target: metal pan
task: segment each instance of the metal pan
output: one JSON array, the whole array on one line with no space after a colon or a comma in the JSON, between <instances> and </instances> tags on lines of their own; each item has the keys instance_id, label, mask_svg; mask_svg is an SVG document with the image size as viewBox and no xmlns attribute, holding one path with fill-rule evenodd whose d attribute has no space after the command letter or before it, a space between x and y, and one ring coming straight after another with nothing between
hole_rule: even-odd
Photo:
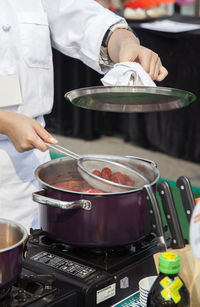
<instances>
[{"instance_id":1,"label":"metal pan","mask_svg":"<svg viewBox=\"0 0 200 307\"><path fill-rule=\"evenodd\" d=\"M72 180L77 180L82 177L76 169L77 162L73 159L68 157L52 160L38 167L35 172L36 179L43 190L38 192L33 193L33 200L40 204L40 227L51 237L71 245L90 248L108 248L126 245L140 240L151 233L152 229L157 236L156 240L160 249L165 249L165 245L162 227L162 222L154 195L157 182L160 176L160 173L156 166L155 162L148 160L135 157L123 157L118 156L116 161L122 161L126 158L126 164L138 171L149 180L149 184L136 190L113 193L91 193L75 191L60 188L55 186L56 183ZM116 156L109 155L109 160L115 161ZM108 158L108 155L94 155L103 158Z\"/></svg>"},{"instance_id":2,"label":"metal pan","mask_svg":"<svg viewBox=\"0 0 200 307\"><path fill-rule=\"evenodd\" d=\"M197 99L193 93L182 90L172 88L158 87L145 87L123 86L100 86L98 87L92 87L76 89L66 93L64 97L74 105L87 109L102 111L119 112L125 112L129 113L134 112L146 112L165 111L177 109L185 107Z\"/></svg>"},{"instance_id":3,"label":"metal pan","mask_svg":"<svg viewBox=\"0 0 200 307\"><path fill-rule=\"evenodd\" d=\"M22 266L23 250L25 243L28 238L28 234L25 228L21 225L13 221L5 219L0 218L0 291L8 288L16 281L20 274ZM2 306L2 302L1 301L0 306Z\"/></svg>"}]
</instances>

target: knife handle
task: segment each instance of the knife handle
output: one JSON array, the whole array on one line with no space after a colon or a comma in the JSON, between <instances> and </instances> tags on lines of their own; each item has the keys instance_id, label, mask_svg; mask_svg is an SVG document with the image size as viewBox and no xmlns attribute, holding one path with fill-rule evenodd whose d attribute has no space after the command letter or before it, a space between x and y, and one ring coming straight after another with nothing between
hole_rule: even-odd
<instances>
[{"instance_id":1,"label":"knife handle","mask_svg":"<svg viewBox=\"0 0 200 307\"><path fill-rule=\"evenodd\" d=\"M177 179L176 184L180 191L182 201L185 213L189 223L195 206L195 202L191 184L189 180L186 176L182 176Z\"/></svg>"},{"instance_id":2,"label":"knife handle","mask_svg":"<svg viewBox=\"0 0 200 307\"><path fill-rule=\"evenodd\" d=\"M183 248L185 245L185 241L183 236L181 227L175 205L171 188L168 182L167 181L163 181L159 183L158 182L157 189L158 191L162 201L163 208L169 228L171 233L172 239L172 240L171 244L172 248Z\"/></svg>"},{"instance_id":3,"label":"knife handle","mask_svg":"<svg viewBox=\"0 0 200 307\"><path fill-rule=\"evenodd\" d=\"M153 191L151 186L149 185L145 185L143 189L144 195L145 195L147 204L149 209L148 210L150 214L151 217L152 227L157 237L157 244L159 248L160 251L164 252L168 249L167 248L164 235L162 220L159 208L154 191Z\"/></svg>"}]
</instances>

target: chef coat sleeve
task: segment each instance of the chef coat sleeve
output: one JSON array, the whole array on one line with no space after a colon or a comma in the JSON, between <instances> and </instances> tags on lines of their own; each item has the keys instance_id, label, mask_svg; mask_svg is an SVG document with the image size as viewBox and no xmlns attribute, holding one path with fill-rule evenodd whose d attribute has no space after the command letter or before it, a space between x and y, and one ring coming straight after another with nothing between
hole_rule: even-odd
<instances>
[{"instance_id":1,"label":"chef coat sleeve","mask_svg":"<svg viewBox=\"0 0 200 307\"><path fill-rule=\"evenodd\" d=\"M88 66L100 73L103 73L102 68L99 63L100 50L105 33L112 25L117 23L126 24L126 20L106 9L94 1L92 0L42 0L43 7L46 12L48 17L51 36L52 46L66 55L72 57L79 59Z\"/></svg>"}]
</instances>

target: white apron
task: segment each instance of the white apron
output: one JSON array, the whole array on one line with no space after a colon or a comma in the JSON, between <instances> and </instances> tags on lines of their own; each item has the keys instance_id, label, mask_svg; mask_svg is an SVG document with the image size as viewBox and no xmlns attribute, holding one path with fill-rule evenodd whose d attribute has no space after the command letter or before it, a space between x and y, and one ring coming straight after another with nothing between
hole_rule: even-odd
<instances>
[{"instance_id":1,"label":"white apron","mask_svg":"<svg viewBox=\"0 0 200 307\"><path fill-rule=\"evenodd\" d=\"M17 76L19 80L21 97L22 103L16 104L15 97L5 107L5 100L0 108L23 114L32 118L36 118L44 127L43 115L51 113L53 104L53 79L52 46L68 56L79 59L87 65L102 74L102 70L99 64L99 55L103 37L110 26L118 22L127 23L124 19L103 8L94 1L86 0L0 0L0 78L12 76ZM35 179L34 175L34 171L37 167L50 159L48 152L44 153L37 150L33 150L23 153L18 153L12 144L5 135L0 134L0 218L6 218L21 223L26 227L29 232L30 227L36 228L39 227L36 215L38 211L38 204L32 201L32 193L38 189L38 183ZM10 85L12 92L14 88Z\"/></svg>"},{"instance_id":2,"label":"white apron","mask_svg":"<svg viewBox=\"0 0 200 307\"><path fill-rule=\"evenodd\" d=\"M31 227L34 228L39 228L38 215L38 204L32 201L32 193L39 190L39 187L34 175L34 170L40 165L50 160L49 152L42 152L36 149L22 153L17 152L12 143L8 140L0 140L0 171L1 169L0 178L0 217L15 221L22 224L27 230L29 232Z\"/></svg>"}]
</instances>

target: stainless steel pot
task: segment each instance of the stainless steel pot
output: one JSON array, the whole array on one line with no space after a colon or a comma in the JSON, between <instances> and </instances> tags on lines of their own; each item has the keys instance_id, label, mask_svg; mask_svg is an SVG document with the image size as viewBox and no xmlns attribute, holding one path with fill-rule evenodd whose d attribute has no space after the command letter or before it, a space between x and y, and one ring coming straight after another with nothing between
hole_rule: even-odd
<instances>
[{"instance_id":1,"label":"stainless steel pot","mask_svg":"<svg viewBox=\"0 0 200 307\"><path fill-rule=\"evenodd\" d=\"M27 239L28 235L26 229L18 223L5 219L0 219L0 289L9 287L16 281L21 272L22 264L23 249L23 245Z\"/></svg>"},{"instance_id":2,"label":"stainless steel pot","mask_svg":"<svg viewBox=\"0 0 200 307\"><path fill-rule=\"evenodd\" d=\"M96 194L70 191L57 188L52 185L69 180L80 180L81 178L77 170L76 161L70 158L59 158L51 161L40 166L35 173L37 179L44 190L34 193L32 199L40 204L40 224L43 230L52 237L70 244L78 246L96 248L103 248L114 247L129 244L139 240L149 234L152 230L151 209L147 203L147 197L142 188L115 193L108 193ZM155 186L160 176L159 170L157 169L156 164L152 161L135 157L126 157L126 163L124 157L113 155L94 155L97 157L108 159L125 163L142 174L149 182L148 187L155 191Z\"/></svg>"}]
</instances>

